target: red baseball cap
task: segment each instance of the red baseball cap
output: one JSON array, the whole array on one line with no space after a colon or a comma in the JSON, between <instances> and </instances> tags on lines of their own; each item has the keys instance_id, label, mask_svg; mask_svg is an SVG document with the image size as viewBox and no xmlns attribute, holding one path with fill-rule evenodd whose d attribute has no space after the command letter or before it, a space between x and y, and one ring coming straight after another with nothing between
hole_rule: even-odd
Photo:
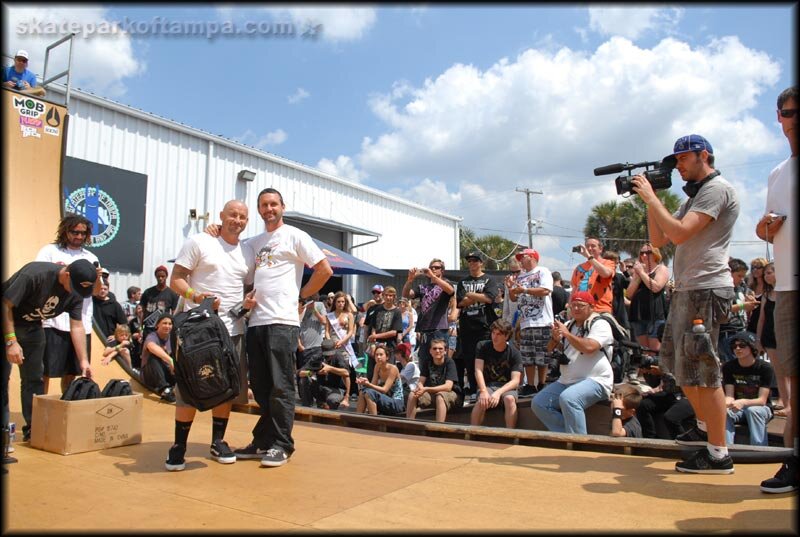
<instances>
[{"instance_id":1,"label":"red baseball cap","mask_svg":"<svg viewBox=\"0 0 800 537\"><path fill-rule=\"evenodd\" d=\"M593 297L589 292L585 291L578 291L573 294L570 299L571 302L576 302L578 301L587 303L591 305L595 305L595 301Z\"/></svg>"},{"instance_id":2,"label":"red baseball cap","mask_svg":"<svg viewBox=\"0 0 800 537\"><path fill-rule=\"evenodd\" d=\"M539 254L535 249L527 248L520 252L515 255L516 260L519 261L525 256L530 256L534 258L538 263L539 259Z\"/></svg>"}]
</instances>

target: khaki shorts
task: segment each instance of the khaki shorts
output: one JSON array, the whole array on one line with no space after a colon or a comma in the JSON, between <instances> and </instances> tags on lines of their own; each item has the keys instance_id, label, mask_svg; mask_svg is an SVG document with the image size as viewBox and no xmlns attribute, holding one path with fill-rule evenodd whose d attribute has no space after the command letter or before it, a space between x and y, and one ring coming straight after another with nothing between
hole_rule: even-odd
<instances>
[{"instance_id":1,"label":"khaki shorts","mask_svg":"<svg viewBox=\"0 0 800 537\"><path fill-rule=\"evenodd\" d=\"M797 329L795 324L798 317L798 291L785 291L776 293L776 303L774 315L775 331L777 346L777 354L776 358L787 375L797 372L798 363Z\"/></svg>"},{"instance_id":2,"label":"khaki shorts","mask_svg":"<svg viewBox=\"0 0 800 537\"><path fill-rule=\"evenodd\" d=\"M423 408L430 407L433 403L433 396L441 396L445 403L447 411L457 406L461 398L460 398L456 392L452 390L448 392L440 392L433 394L426 392L418 399L418 407ZM462 400L460 404L464 404Z\"/></svg>"},{"instance_id":3,"label":"khaki shorts","mask_svg":"<svg viewBox=\"0 0 800 537\"><path fill-rule=\"evenodd\" d=\"M679 386L686 386L715 388L723 386L720 361L716 346L719 338L720 325L728 319L735 294L732 287L673 292L670 308L666 322L659 357L660 362L665 372L673 374ZM706 331L704 334L695 334L692 330L694 318L703 318Z\"/></svg>"}]
</instances>

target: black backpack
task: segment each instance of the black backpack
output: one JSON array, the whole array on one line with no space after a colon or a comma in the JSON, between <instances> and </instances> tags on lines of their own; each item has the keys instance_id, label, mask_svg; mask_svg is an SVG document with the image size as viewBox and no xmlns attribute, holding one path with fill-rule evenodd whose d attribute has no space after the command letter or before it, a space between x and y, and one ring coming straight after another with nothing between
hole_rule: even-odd
<instances>
[{"instance_id":1,"label":"black backpack","mask_svg":"<svg viewBox=\"0 0 800 537\"><path fill-rule=\"evenodd\" d=\"M73 401L98 398L101 397L101 392L98 384L89 378L85 377L76 377L70 384L67 390L62 395L61 400L69 401Z\"/></svg>"},{"instance_id":2,"label":"black backpack","mask_svg":"<svg viewBox=\"0 0 800 537\"><path fill-rule=\"evenodd\" d=\"M101 397L109 397L128 396L133 394L132 387L128 381L120 379L110 379L102 390Z\"/></svg>"},{"instance_id":3,"label":"black backpack","mask_svg":"<svg viewBox=\"0 0 800 537\"><path fill-rule=\"evenodd\" d=\"M225 324L212 310L213 298L207 298L197 307L174 316L174 332L177 337L177 347L175 355L175 377L183 401L201 411L213 408L236 397L240 392L239 359Z\"/></svg>"},{"instance_id":4,"label":"black backpack","mask_svg":"<svg viewBox=\"0 0 800 537\"><path fill-rule=\"evenodd\" d=\"M619 324L613 314L606 312L596 312L588 319L589 323L586 329L586 334L590 330L592 326L597 320L602 319L606 321L610 326L613 334L613 345L611 349L604 347L601 349L608 359L611 364L614 377L613 383L618 383L622 382L623 377L630 366L632 340L629 331ZM567 322L568 329L574 323L574 319Z\"/></svg>"}]
</instances>

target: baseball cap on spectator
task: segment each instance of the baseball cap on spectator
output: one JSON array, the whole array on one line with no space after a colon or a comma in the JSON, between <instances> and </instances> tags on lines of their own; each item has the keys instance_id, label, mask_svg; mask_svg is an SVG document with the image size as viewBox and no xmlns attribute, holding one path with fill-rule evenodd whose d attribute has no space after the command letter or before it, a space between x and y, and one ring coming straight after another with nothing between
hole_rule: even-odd
<instances>
[{"instance_id":1,"label":"baseball cap on spectator","mask_svg":"<svg viewBox=\"0 0 800 537\"><path fill-rule=\"evenodd\" d=\"M169 274L168 269L163 265L161 265L157 267L154 272L154 275L157 275L159 271L163 271L164 272L168 275Z\"/></svg>"},{"instance_id":2,"label":"baseball cap on spectator","mask_svg":"<svg viewBox=\"0 0 800 537\"><path fill-rule=\"evenodd\" d=\"M756 335L749 331L740 331L733 334L729 339L729 344L732 346L736 341L740 341L748 345L755 356L759 356L759 352L757 348Z\"/></svg>"},{"instance_id":3,"label":"baseball cap on spectator","mask_svg":"<svg viewBox=\"0 0 800 537\"><path fill-rule=\"evenodd\" d=\"M713 150L711 144L702 136L695 134L681 137L675 142L672 156L688 152L700 151L705 149L708 153L713 154Z\"/></svg>"},{"instance_id":4,"label":"baseball cap on spectator","mask_svg":"<svg viewBox=\"0 0 800 537\"><path fill-rule=\"evenodd\" d=\"M333 292L329 292L326 296L326 298L330 298L331 299L335 297L335 293Z\"/></svg>"},{"instance_id":5,"label":"baseball cap on spectator","mask_svg":"<svg viewBox=\"0 0 800 537\"><path fill-rule=\"evenodd\" d=\"M324 339L321 344L322 356L332 356L336 354L335 343L334 339Z\"/></svg>"},{"instance_id":6,"label":"baseball cap on spectator","mask_svg":"<svg viewBox=\"0 0 800 537\"><path fill-rule=\"evenodd\" d=\"M105 276L103 277L108 277L110 274L109 270L103 267L101 269L101 275Z\"/></svg>"},{"instance_id":7,"label":"baseball cap on spectator","mask_svg":"<svg viewBox=\"0 0 800 537\"><path fill-rule=\"evenodd\" d=\"M15 58L19 57L23 58L27 60L29 59L29 55L27 51L20 49L20 51L19 49L15 55Z\"/></svg>"},{"instance_id":8,"label":"baseball cap on spectator","mask_svg":"<svg viewBox=\"0 0 800 537\"><path fill-rule=\"evenodd\" d=\"M538 263L539 259L539 254L535 249L527 248L520 252L515 255L516 261L521 261L522 258L526 256L530 256L534 258Z\"/></svg>"},{"instance_id":9,"label":"baseball cap on spectator","mask_svg":"<svg viewBox=\"0 0 800 537\"><path fill-rule=\"evenodd\" d=\"M372 291L373 293L376 292L382 293L384 291L384 287L382 285L378 284L377 284L373 286Z\"/></svg>"},{"instance_id":10,"label":"baseball cap on spectator","mask_svg":"<svg viewBox=\"0 0 800 537\"><path fill-rule=\"evenodd\" d=\"M395 352L400 352L407 359L411 356L411 347L410 343L403 342L395 345Z\"/></svg>"},{"instance_id":11,"label":"baseball cap on spectator","mask_svg":"<svg viewBox=\"0 0 800 537\"><path fill-rule=\"evenodd\" d=\"M70 275L70 281L73 292L78 295L84 298L91 296L97 277L96 269L92 263L85 259L79 259L68 265L67 270Z\"/></svg>"},{"instance_id":12,"label":"baseball cap on spectator","mask_svg":"<svg viewBox=\"0 0 800 537\"><path fill-rule=\"evenodd\" d=\"M593 296L589 292L585 291L579 291L574 293L570 299L571 302L584 302L594 306L595 302Z\"/></svg>"},{"instance_id":13,"label":"baseball cap on spectator","mask_svg":"<svg viewBox=\"0 0 800 537\"><path fill-rule=\"evenodd\" d=\"M478 251L470 251L464 256L466 260L475 259L476 259L482 262L483 258L482 254Z\"/></svg>"}]
</instances>

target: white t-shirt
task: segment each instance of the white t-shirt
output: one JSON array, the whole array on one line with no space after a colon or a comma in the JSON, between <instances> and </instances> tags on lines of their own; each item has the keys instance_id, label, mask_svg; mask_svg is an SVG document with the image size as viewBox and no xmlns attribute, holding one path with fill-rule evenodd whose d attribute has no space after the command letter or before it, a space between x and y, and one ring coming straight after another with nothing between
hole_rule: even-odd
<instances>
[{"instance_id":1,"label":"white t-shirt","mask_svg":"<svg viewBox=\"0 0 800 537\"><path fill-rule=\"evenodd\" d=\"M797 203L797 157L790 157L777 166L769 175L766 208L766 213L771 212L788 216L786 220L774 238L773 249L775 260L776 291L794 291L800 289L798 271L797 253L795 249L797 244L795 204Z\"/></svg>"},{"instance_id":2,"label":"white t-shirt","mask_svg":"<svg viewBox=\"0 0 800 537\"><path fill-rule=\"evenodd\" d=\"M85 259L93 263L99 261L96 255L84 248L78 249L62 248L55 244L51 243L44 246L37 255L35 261L42 261L55 263L63 265L68 265L77 260L81 259ZM66 332L70 332L69 314L65 312L55 317L44 320L42 324L46 328L54 328ZM82 309L82 321L87 335L91 334L92 330L93 302L91 295L84 299Z\"/></svg>"},{"instance_id":3,"label":"white t-shirt","mask_svg":"<svg viewBox=\"0 0 800 537\"><path fill-rule=\"evenodd\" d=\"M244 283L252 283L253 254L251 249L242 246L241 241L235 245L230 244L221 237L213 237L205 233L199 233L187 239L176 258L175 263L191 271L188 281L191 287L198 292L210 292L220 298L219 315L232 336L242 334L244 330L244 319L235 320L227 313L233 306L243 300ZM198 305L184 300L184 310L188 310Z\"/></svg>"},{"instance_id":4,"label":"white t-shirt","mask_svg":"<svg viewBox=\"0 0 800 537\"><path fill-rule=\"evenodd\" d=\"M560 365L561 375L557 381L565 385L570 385L588 378L598 382L604 389L606 395L610 396L613 385L613 371L610 363L602 348L610 350L613 343L613 334L609 323L604 320L594 322L588 334L581 336L582 329L575 323L570 327L570 332L581 337L587 337L600 343L601 348L591 355L582 354L571 345L566 345L564 352L571 361L570 365Z\"/></svg>"},{"instance_id":5,"label":"white t-shirt","mask_svg":"<svg viewBox=\"0 0 800 537\"><path fill-rule=\"evenodd\" d=\"M280 324L299 326L298 299L305 265L312 267L324 259L325 255L306 232L287 224L283 224L273 232L265 232L247 240L245 244L254 254L254 286L257 303L250 317L249 326Z\"/></svg>"},{"instance_id":6,"label":"white t-shirt","mask_svg":"<svg viewBox=\"0 0 800 537\"><path fill-rule=\"evenodd\" d=\"M517 296L517 307L519 312L520 328L543 327L550 327L554 321L553 317L552 298L549 293L545 298L523 293ZM521 272L517 279L517 284L525 288L544 288L552 292L553 286L553 280L551 272L546 267L538 266L528 272Z\"/></svg>"},{"instance_id":7,"label":"white t-shirt","mask_svg":"<svg viewBox=\"0 0 800 537\"><path fill-rule=\"evenodd\" d=\"M420 370L417 364L413 361L409 361L400 372L401 380L408 386L411 391L415 391L418 385L420 374Z\"/></svg>"}]
</instances>

